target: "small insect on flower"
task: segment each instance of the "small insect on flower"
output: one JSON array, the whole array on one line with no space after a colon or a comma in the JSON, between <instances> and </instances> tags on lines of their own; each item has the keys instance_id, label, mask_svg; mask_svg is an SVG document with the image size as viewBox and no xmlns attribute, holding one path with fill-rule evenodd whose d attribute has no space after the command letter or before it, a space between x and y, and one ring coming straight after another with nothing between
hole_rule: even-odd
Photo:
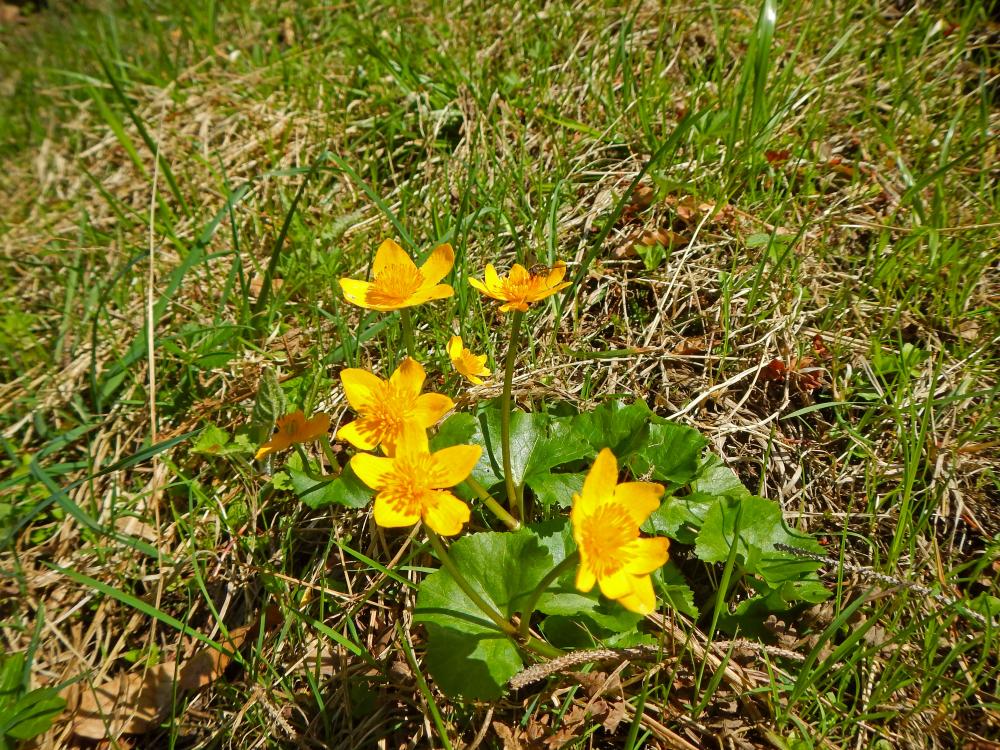
<instances>
[{"instance_id":1,"label":"small insect on flower","mask_svg":"<svg viewBox=\"0 0 1000 750\"><path fill-rule=\"evenodd\" d=\"M391 311L418 305L431 300L453 297L454 291L450 285L438 283L450 272L454 264L455 256L450 244L443 244L434 249L423 265L418 268L408 254L394 240L384 240L377 250L372 267L373 277L371 282L341 277L340 283L345 299L349 302L363 308L384 311Z\"/></svg>"},{"instance_id":2,"label":"small insect on flower","mask_svg":"<svg viewBox=\"0 0 1000 750\"><path fill-rule=\"evenodd\" d=\"M626 609L645 615L655 610L656 602L650 574L665 564L668 558L669 540L663 537L642 538L639 528L659 505L664 489L661 485L644 482L618 483L617 459L606 447L597 456L579 495L574 494L571 515L574 539L579 549L581 560L576 579L576 588L583 592L590 591L596 582L604 596L619 601Z\"/></svg>"},{"instance_id":3,"label":"small insect on flower","mask_svg":"<svg viewBox=\"0 0 1000 750\"><path fill-rule=\"evenodd\" d=\"M269 440L261 445L255 455L255 459L259 460L271 453L287 449L294 444L311 442L319 438L329 430L330 422L330 415L323 413L319 413L307 420L302 411L298 410L279 418L276 422L276 432Z\"/></svg>"},{"instance_id":4,"label":"small insect on flower","mask_svg":"<svg viewBox=\"0 0 1000 750\"><path fill-rule=\"evenodd\" d=\"M480 385L484 382L481 378L490 376L492 371L485 366L487 355L476 355L470 350L464 347L461 337L453 336L449 341L447 350L454 369L475 385Z\"/></svg>"},{"instance_id":5,"label":"small insect on flower","mask_svg":"<svg viewBox=\"0 0 1000 750\"><path fill-rule=\"evenodd\" d=\"M563 281L566 271L565 263L559 261L550 268L542 266L540 274L534 272L538 267L534 265L531 271L515 263L506 277L500 278L492 264L487 265L483 281L472 278L468 279L470 285L488 297L505 303L499 308L501 312L515 310L523 312L528 310L529 304L539 301L557 293L572 284Z\"/></svg>"},{"instance_id":6,"label":"small insect on flower","mask_svg":"<svg viewBox=\"0 0 1000 750\"><path fill-rule=\"evenodd\" d=\"M458 534L470 517L470 509L466 504L447 490L465 480L479 460L482 450L481 446L461 445L447 447L433 453L429 451L426 430L410 423L398 441L395 456L383 457L360 453L351 460L350 465L359 478L376 492L373 511L376 524L385 527L398 527L409 526L422 519L435 533L448 536Z\"/></svg>"},{"instance_id":7,"label":"small insect on flower","mask_svg":"<svg viewBox=\"0 0 1000 750\"><path fill-rule=\"evenodd\" d=\"M340 427L336 436L363 450L372 450L381 445L386 455L393 455L396 444L407 424L413 423L425 430L437 423L445 413L454 407L454 401L441 393L421 393L426 376L423 367L413 359L407 357L387 381L363 369L347 368L340 373L345 395L352 408L358 413L358 419Z\"/></svg>"}]
</instances>

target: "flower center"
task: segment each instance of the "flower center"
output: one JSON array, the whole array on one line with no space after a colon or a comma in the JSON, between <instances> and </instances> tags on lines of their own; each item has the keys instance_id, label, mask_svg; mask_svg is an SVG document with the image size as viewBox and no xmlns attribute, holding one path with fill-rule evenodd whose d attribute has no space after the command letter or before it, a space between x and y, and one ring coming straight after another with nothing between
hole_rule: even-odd
<instances>
[{"instance_id":1,"label":"flower center","mask_svg":"<svg viewBox=\"0 0 1000 750\"><path fill-rule=\"evenodd\" d=\"M372 412L368 415L372 428L383 438L387 436L395 437L401 433L404 423L412 418L412 414L414 403L409 394L390 383L386 383L374 403Z\"/></svg>"},{"instance_id":2,"label":"flower center","mask_svg":"<svg viewBox=\"0 0 1000 750\"><path fill-rule=\"evenodd\" d=\"M592 514L581 520L581 553L595 572L600 576L613 573L621 568L625 562L622 551L625 546L637 538L638 532L633 520L617 506L612 504L605 504L598 507Z\"/></svg>"},{"instance_id":3,"label":"flower center","mask_svg":"<svg viewBox=\"0 0 1000 750\"><path fill-rule=\"evenodd\" d=\"M433 499L434 490L427 486L427 480L431 473L432 465L430 454L405 457L397 457L393 465L393 470L386 480L379 494L396 512L407 515L419 515L427 503Z\"/></svg>"},{"instance_id":4,"label":"flower center","mask_svg":"<svg viewBox=\"0 0 1000 750\"><path fill-rule=\"evenodd\" d=\"M401 265L389 265L376 275L366 294L366 301L371 304L388 305L400 304L410 298L423 284L424 278L417 268Z\"/></svg>"}]
</instances>

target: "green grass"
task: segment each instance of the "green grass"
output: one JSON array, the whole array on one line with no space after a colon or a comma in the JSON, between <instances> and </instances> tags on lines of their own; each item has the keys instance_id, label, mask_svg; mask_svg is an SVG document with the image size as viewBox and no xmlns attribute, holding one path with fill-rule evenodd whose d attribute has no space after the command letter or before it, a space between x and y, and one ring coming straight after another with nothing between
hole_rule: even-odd
<instances>
[{"instance_id":1,"label":"green grass","mask_svg":"<svg viewBox=\"0 0 1000 750\"><path fill-rule=\"evenodd\" d=\"M824 538L831 556L996 609L998 602L997 264L1000 259L995 8L976 2L909 7L891 3L716 5L518 4L508 8L422 4L131 3L54 4L0 34L0 231L3 583L0 616L6 649L25 651L37 620L47 623L31 669L39 686L129 666L125 653L174 655L193 636L219 643L219 622L232 630L272 606L283 616L245 655L246 668L179 702L158 737L175 747L214 747L238 737L272 746L464 745L483 727L487 707L449 703L421 673L421 632L401 617L429 560L418 543L376 528L365 510L305 508L239 452L194 453L189 435L212 423L232 435L248 423L263 371L279 372L288 399L344 413L337 372L341 366L392 367L402 344L395 316L360 315L341 300L337 278L364 275L379 240L395 236L419 257L444 240L456 247L455 303L420 307L415 317L430 379L451 373L442 349L453 333L502 368L504 322L462 281L489 263L570 262L573 294L546 307L521 355L520 399L593 403L614 393L636 394L667 418L726 381L680 418L703 431L753 491L781 502L789 521ZM643 681L627 670L623 697L654 723L626 720L613 736L593 721L578 731L578 747L671 746L659 726L701 743L729 731L760 747L954 747L1000 734L996 632L955 607L830 567L831 602L774 625L776 643L802 660L719 647L715 654L756 675L743 691L697 649L746 593L718 567L699 594L702 619L675 618L689 638L669 664ZM510 731L555 731L565 711L550 700L557 678L491 708ZM823 371L817 390L761 380L754 366L799 357ZM664 227L684 237L650 270L627 251L638 233ZM655 199L633 206L630 186L639 177ZM253 291L255 278L281 279L264 299ZM678 202L690 196L706 207L690 216ZM492 728L482 746L503 746ZM154 347L146 337L152 300ZM146 289L152 247L155 285Z\"/></svg>"}]
</instances>

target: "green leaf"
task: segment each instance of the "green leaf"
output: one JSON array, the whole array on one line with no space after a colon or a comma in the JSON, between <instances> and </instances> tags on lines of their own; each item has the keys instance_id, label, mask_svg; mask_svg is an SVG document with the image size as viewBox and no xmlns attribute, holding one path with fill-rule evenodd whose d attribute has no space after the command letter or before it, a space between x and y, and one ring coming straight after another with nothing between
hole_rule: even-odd
<instances>
[{"instance_id":1,"label":"green leaf","mask_svg":"<svg viewBox=\"0 0 1000 750\"><path fill-rule=\"evenodd\" d=\"M581 492L585 477L584 473L546 473L531 476L527 480L527 484L534 494L536 499L543 507L548 508L555 506L562 508L571 507L573 494Z\"/></svg>"},{"instance_id":2,"label":"green leaf","mask_svg":"<svg viewBox=\"0 0 1000 750\"><path fill-rule=\"evenodd\" d=\"M274 424L278 418L285 415L287 408L286 396L279 383L275 371L267 366L262 372L257 395L253 408L251 417L253 442L260 443L269 438Z\"/></svg>"},{"instance_id":3,"label":"green leaf","mask_svg":"<svg viewBox=\"0 0 1000 750\"><path fill-rule=\"evenodd\" d=\"M698 477L692 484L692 491L713 495L723 495L735 497L747 496L751 494L731 469L726 466L722 459L713 454L709 454L702 465Z\"/></svg>"},{"instance_id":4,"label":"green leaf","mask_svg":"<svg viewBox=\"0 0 1000 750\"><path fill-rule=\"evenodd\" d=\"M230 440L229 434L214 424L208 424L198 435L195 439L191 448L192 453L215 454L220 454L224 449Z\"/></svg>"},{"instance_id":5,"label":"green leaf","mask_svg":"<svg viewBox=\"0 0 1000 750\"><path fill-rule=\"evenodd\" d=\"M429 441L431 451L436 451L446 447L462 444L475 444L474 439L478 432L477 421L473 415L466 413L454 413L441 423L436 433Z\"/></svg>"},{"instance_id":6,"label":"green leaf","mask_svg":"<svg viewBox=\"0 0 1000 750\"><path fill-rule=\"evenodd\" d=\"M414 612L414 621L426 624L428 639L426 665L441 689L449 695L493 701L501 696L505 682L523 666L518 647L466 595L447 571L443 569L430 575L421 583ZM476 592L507 618L516 611L516 600L523 600L553 567L552 557L532 530L525 528L517 532L472 534L461 538L452 544L449 551L451 558Z\"/></svg>"},{"instance_id":7,"label":"green leaf","mask_svg":"<svg viewBox=\"0 0 1000 750\"><path fill-rule=\"evenodd\" d=\"M55 688L41 688L32 691L21 697L8 713L4 724L0 726L2 733L19 740L26 740L45 732L65 706L66 702Z\"/></svg>"},{"instance_id":8,"label":"green leaf","mask_svg":"<svg viewBox=\"0 0 1000 750\"><path fill-rule=\"evenodd\" d=\"M648 441L631 460L629 464L633 474L637 476L645 476L650 472L653 480L667 483L674 488L689 484L698 474L701 454L707 444L707 440L696 430L676 423L666 422L653 424L649 428Z\"/></svg>"},{"instance_id":9,"label":"green leaf","mask_svg":"<svg viewBox=\"0 0 1000 750\"><path fill-rule=\"evenodd\" d=\"M653 574L653 579L663 597L674 610L691 617L698 618L699 612L694 603L694 594L680 570L673 561L669 561Z\"/></svg>"},{"instance_id":10,"label":"green leaf","mask_svg":"<svg viewBox=\"0 0 1000 750\"><path fill-rule=\"evenodd\" d=\"M286 469L291 481L292 488L303 502L309 507L315 510L332 505L340 505L352 508L362 508L367 506L372 498L372 491L357 476L348 464L339 476L331 479L317 479L304 472L288 467Z\"/></svg>"},{"instance_id":11,"label":"green leaf","mask_svg":"<svg viewBox=\"0 0 1000 750\"><path fill-rule=\"evenodd\" d=\"M697 532L702 526L703 520L708 511L718 500L717 495L698 492L682 496L670 495L663 499L658 509L652 513L641 529L649 533L657 533L668 536L684 544L694 544Z\"/></svg>"},{"instance_id":12,"label":"green leaf","mask_svg":"<svg viewBox=\"0 0 1000 750\"><path fill-rule=\"evenodd\" d=\"M774 548L779 543L821 553L823 548L810 536L789 531L784 523L780 506L774 502L754 495L740 498L722 497L708 510L696 541L695 552L699 559L708 562L721 562L727 559L732 545L736 545L737 561L750 573L758 576L770 590L780 589L783 597L797 597L801 593L808 602L819 595L815 587L783 588L786 582L809 580L820 564Z\"/></svg>"},{"instance_id":13,"label":"green leaf","mask_svg":"<svg viewBox=\"0 0 1000 750\"><path fill-rule=\"evenodd\" d=\"M649 422L652 414L645 402L639 400L627 406L617 399L603 403L591 412L578 415L575 419L574 431L582 439L590 443L595 453L606 447L621 461L647 443L649 432Z\"/></svg>"}]
</instances>

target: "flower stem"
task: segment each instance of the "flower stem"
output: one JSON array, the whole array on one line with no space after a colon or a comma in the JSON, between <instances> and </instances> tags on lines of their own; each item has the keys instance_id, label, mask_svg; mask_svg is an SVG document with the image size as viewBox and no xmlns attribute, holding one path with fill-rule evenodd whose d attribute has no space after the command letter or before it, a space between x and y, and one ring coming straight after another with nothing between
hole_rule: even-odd
<instances>
[{"instance_id":1,"label":"flower stem","mask_svg":"<svg viewBox=\"0 0 1000 750\"><path fill-rule=\"evenodd\" d=\"M530 594L523 609L518 632L519 638L525 641L530 637L530 625L531 617L541 596L553 582L579 562L580 557L579 552L575 551L566 557L559 563L544 577Z\"/></svg>"},{"instance_id":2,"label":"flower stem","mask_svg":"<svg viewBox=\"0 0 1000 750\"><path fill-rule=\"evenodd\" d=\"M547 642L529 635L526 639L520 641L523 647L535 653L548 658L557 658L565 655L566 652Z\"/></svg>"},{"instance_id":3,"label":"flower stem","mask_svg":"<svg viewBox=\"0 0 1000 750\"><path fill-rule=\"evenodd\" d=\"M328 435L323 435L320 439L320 444L325 456L330 464L331 470L339 468L339 466Z\"/></svg>"},{"instance_id":4,"label":"flower stem","mask_svg":"<svg viewBox=\"0 0 1000 750\"><path fill-rule=\"evenodd\" d=\"M414 337L412 323L410 315L410 310L407 308L401 308L400 311L403 339L408 354L411 358L416 359L415 352Z\"/></svg>"},{"instance_id":5,"label":"flower stem","mask_svg":"<svg viewBox=\"0 0 1000 750\"><path fill-rule=\"evenodd\" d=\"M514 311L511 325L511 332L506 359L501 407L501 437L503 466L508 503L516 518L523 521L523 500L515 485L512 470L510 439L511 403L513 372L516 357L518 340L524 313L520 311Z\"/></svg>"},{"instance_id":6,"label":"flower stem","mask_svg":"<svg viewBox=\"0 0 1000 750\"><path fill-rule=\"evenodd\" d=\"M452 560L439 536L431 528L426 528L426 532L433 548L443 566L466 596L503 632L509 636L514 637L518 630L515 626L477 593Z\"/></svg>"},{"instance_id":7,"label":"flower stem","mask_svg":"<svg viewBox=\"0 0 1000 750\"><path fill-rule=\"evenodd\" d=\"M492 512L498 519L506 525L509 530L516 531L521 528L520 522L515 518L494 499L483 485L476 480L471 475L464 480L467 485Z\"/></svg>"}]
</instances>

